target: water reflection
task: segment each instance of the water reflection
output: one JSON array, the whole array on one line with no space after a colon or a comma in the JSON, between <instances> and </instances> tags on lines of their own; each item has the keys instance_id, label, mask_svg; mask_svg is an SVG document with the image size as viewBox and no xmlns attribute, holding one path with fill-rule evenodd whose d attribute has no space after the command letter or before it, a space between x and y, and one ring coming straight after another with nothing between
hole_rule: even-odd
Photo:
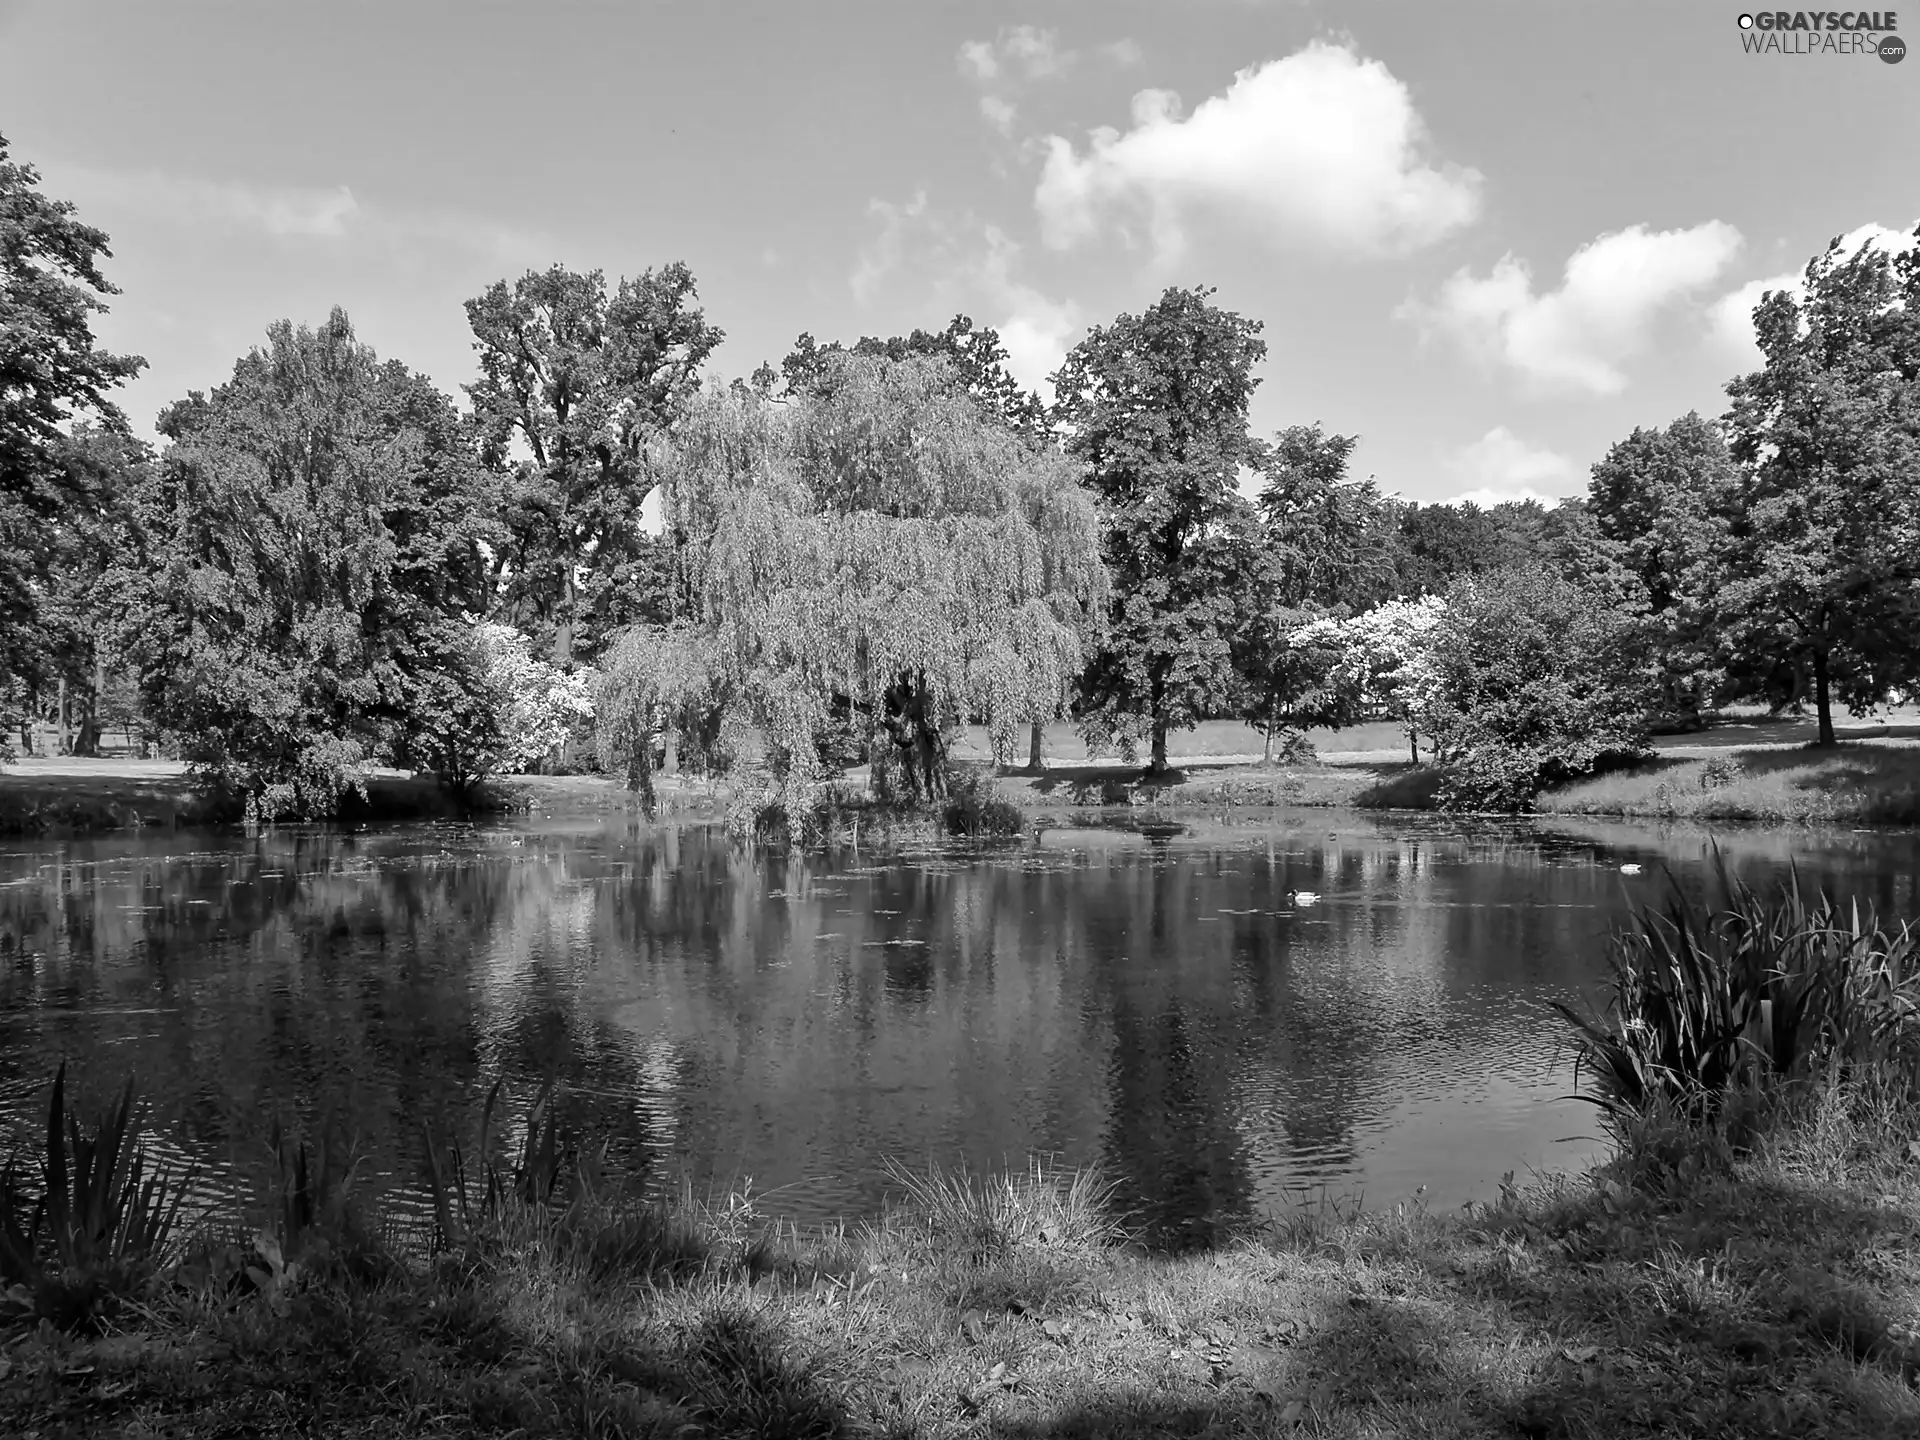
<instances>
[{"instance_id":1,"label":"water reflection","mask_svg":"<svg viewBox=\"0 0 1920 1440\"><path fill-rule=\"evenodd\" d=\"M99 1091L131 1071L155 1097L165 1133L221 1187L258 1185L267 1116L346 1117L375 1184L414 1185L423 1123L468 1128L491 1076L528 1088L550 1074L563 1082L568 1121L607 1138L618 1162L656 1183L754 1181L794 1216L823 1219L872 1207L885 1158L992 1166L1036 1150L1109 1167L1128 1206L1163 1238L1199 1241L1311 1184L1393 1200L1424 1184L1440 1204L1487 1193L1508 1168L1577 1162L1594 1144L1555 1142L1592 1125L1585 1108L1560 1101L1569 1080L1539 1002L1591 984L1628 894L1657 889L1661 864L1695 887L1709 860L1707 836L1614 825L1461 831L1440 823L1199 823L1191 833L1058 830L1019 850L868 862L744 854L710 830L651 828L626 818L580 826L414 827L383 832L104 839L0 852L0 1124L24 1135L46 1074L65 1055ZM1760 880L1789 863L1899 915L1914 912L1914 837L1756 833L1727 837L1735 861ZM1620 862L1647 866L1631 893Z\"/></svg>"}]
</instances>

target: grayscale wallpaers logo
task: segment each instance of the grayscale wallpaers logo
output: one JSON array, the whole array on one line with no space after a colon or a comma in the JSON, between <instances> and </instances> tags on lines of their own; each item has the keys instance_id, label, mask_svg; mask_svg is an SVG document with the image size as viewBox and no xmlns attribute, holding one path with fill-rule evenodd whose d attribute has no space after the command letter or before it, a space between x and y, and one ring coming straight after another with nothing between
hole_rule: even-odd
<instances>
[{"instance_id":1,"label":"grayscale wallpaers logo","mask_svg":"<svg viewBox=\"0 0 1920 1440\"><path fill-rule=\"evenodd\" d=\"M1897 34L1898 16L1894 11L1794 12L1777 11L1744 13L1737 18L1743 47L1748 54L1817 55L1866 55L1894 65L1906 56L1906 42Z\"/></svg>"}]
</instances>

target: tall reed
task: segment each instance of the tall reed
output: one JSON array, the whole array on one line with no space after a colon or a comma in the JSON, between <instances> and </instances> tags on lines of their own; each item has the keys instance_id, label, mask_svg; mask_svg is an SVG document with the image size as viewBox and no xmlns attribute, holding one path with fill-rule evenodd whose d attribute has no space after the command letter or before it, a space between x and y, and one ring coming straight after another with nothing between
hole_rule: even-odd
<instances>
[{"instance_id":1,"label":"tall reed","mask_svg":"<svg viewBox=\"0 0 1920 1440\"><path fill-rule=\"evenodd\" d=\"M88 1324L137 1287L169 1257L189 1175L177 1176L154 1161L139 1136L142 1114L131 1077L93 1126L85 1126L66 1098L64 1062L53 1076L41 1159L39 1193L30 1203L14 1156L0 1173L0 1281L13 1305L30 1304L37 1313L65 1324Z\"/></svg>"},{"instance_id":2,"label":"tall reed","mask_svg":"<svg viewBox=\"0 0 1920 1440\"><path fill-rule=\"evenodd\" d=\"M1610 1003L1602 1016L1582 1015L1564 1003L1553 1004L1573 1028L1578 1068L1591 1077L1592 1099L1615 1118L1644 1115L1659 1105L1710 1118L1733 1086L1752 1079L1805 1080L1818 1074L1891 1086L1901 1094L1920 1097L1920 938L1907 923L1893 931L1882 926L1871 906L1841 905L1823 893L1808 900L1796 870L1777 892L1764 898L1743 883L1716 854L1715 875L1719 904L1691 902L1676 887L1663 909L1644 905L1610 949Z\"/></svg>"}]
</instances>

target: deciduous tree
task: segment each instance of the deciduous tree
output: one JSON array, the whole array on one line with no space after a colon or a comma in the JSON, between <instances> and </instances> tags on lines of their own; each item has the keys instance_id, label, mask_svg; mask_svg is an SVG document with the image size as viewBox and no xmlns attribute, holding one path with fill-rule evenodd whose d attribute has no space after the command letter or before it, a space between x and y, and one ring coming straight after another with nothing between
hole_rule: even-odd
<instances>
[{"instance_id":1,"label":"deciduous tree","mask_svg":"<svg viewBox=\"0 0 1920 1440\"><path fill-rule=\"evenodd\" d=\"M1834 744L1833 707L1837 702L1860 714L1920 672L1920 377L1920 261L1912 250L1897 259L1871 243L1848 255L1837 241L1806 268L1804 298L1770 291L1753 312L1764 367L1729 383L1728 445L1743 473L1718 606L1737 652L1803 662L1811 669L1820 745Z\"/></svg>"},{"instance_id":2,"label":"deciduous tree","mask_svg":"<svg viewBox=\"0 0 1920 1440\"><path fill-rule=\"evenodd\" d=\"M1236 488L1239 472L1249 459L1248 406L1256 383L1251 371L1265 353L1259 324L1210 303L1211 289L1172 289L1140 315L1125 315L1093 331L1070 352L1055 378L1057 424L1102 508L1105 558L1114 583L1108 638L1082 679L1082 725L1092 739L1131 746L1146 739L1154 772L1167 769L1167 735L1230 703L1237 685L1232 646L1255 574L1250 515Z\"/></svg>"},{"instance_id":3,"label":"deciduous tree","mask_svg":"<svg viewBox=\"0 0 1920 1440\"><path fill-rule=\"evenodd\" d=\"M40 610L56 523L69 508L97 506L91 472L68 463L62 437L72 421L89 419L110 430L124 431L124 420L111 398L112 390L144 368L144 359L103 351L95 342L91 324L117 289L104 277L98 262L110 256L106 234L76 219L73 205L44 195L35 167L12 159L5 136L0 136L0 686L13 690L34 679L27 673L44 654Z\"/></svg>"},{"instance_id":4,"label":"deciduous tree","mask_svg":"<svg viewBox=\"0 0 1920 1440\"><path fill-rule=\"evenodd\" d=\"M876 764L895 773L908 797L926 799L943 792L946 733L964 715L983 714L998 732L1062 704L1086 656L1086 639L1107 599L1094 506L1058 453L1034 448L960 393L944 363L915 357L898 362L840 354L826 386L785 406L749 392L702 396L676 430L667 502L674 524L689 538L717 675L765 738L776 800L794 814L818 770L815 742L833 695L846 695L884 736Z\"/></svg>"},{"instance_id":5,"label":"deciduous tree","mask_svg":"<svg viewBox=\"0 0 1920 1440\"><path fill-rule=\"evenodd\" d=\"M471 779L494 740L469 615L486 599L485 524L494 507L452 402L402 365L379 362L338 308L317 332L282 321L211 395L193 394L162 415L162 433L172 442L138 506L148 549L124 623L151 710L204 772L257 796L269 811L325 815L379 758Z\"/></svg>"},{"instance_id":6,"label":"deciduous tree","mask_svg":"<svg viewBox=\"0 0 1920 1440\"><path fill-rule=\"evenodd\" d=\"M593 657L616 628L643 619L654 602L654 561L640 527L640 508L658 479L645 463L648 442L699 384L699 369L724 337L697 306L694 276L684 264L674 263L619 282L610 296L602 272L574 273L560 267L497 283L466 306L483 376L468 388L487 463L510 479L509 542L495 558L506 618L532 635L562 666Z\"/></svg>"}]
</instances>

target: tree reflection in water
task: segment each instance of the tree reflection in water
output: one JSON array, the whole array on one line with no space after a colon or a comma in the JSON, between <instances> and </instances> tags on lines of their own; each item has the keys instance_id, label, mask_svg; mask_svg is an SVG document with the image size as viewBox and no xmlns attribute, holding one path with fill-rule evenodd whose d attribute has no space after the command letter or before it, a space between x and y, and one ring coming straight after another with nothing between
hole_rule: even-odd
<instances>
[{"instance_id":1,"label":"tree reflection in water","mask_svg":"<svg viewBox=\"0 0 1920 1440\"><path fill-rule=\"evenodd\" d=\"M1581 1158L1550 1142L1582 1126L1538 1003L1596 980L1607 932L1668 861L1686 886L1698 884L1709 856L1700 837L1608 826L1459 833L1434 823L1276 821L1184 835L1059 831L1018 849L878 860L745 853L713 830L650 827L625 817L586 824L127 837L16 847L0 856L0 1123L24 1135L53 1064L68 1056L95 1092L135 1074L171 1140L229 1187L260 1182L268 1115L341 1118L357 1135L373 1185L414 1187L423 1122L471 1134L486 1084L503 1075L522 1097L549 1074L560 1079L566 1123L609 1144L618 1170L664 1186L688 1172L701 1187L751 1175L789 1214L820 1219L873 1207L885 1159L992 1167L1038 1151L1110 1168L1125 1204L1166 1243L1202 1243L1312 1184L1391 1201L1425 1183L1443 1204L1485 1192L1505 1169ZM1910 914L1918 841L1888 836L1798 842L1801 869ZM1749 835L1736 855L1760 879L1790 858L1787 842ZM1629 853L1649 871L1630 893L1617 868ZM1310 888L1321 903L1293 908L1286 894Z\"/></svg>"}]
</instances>

